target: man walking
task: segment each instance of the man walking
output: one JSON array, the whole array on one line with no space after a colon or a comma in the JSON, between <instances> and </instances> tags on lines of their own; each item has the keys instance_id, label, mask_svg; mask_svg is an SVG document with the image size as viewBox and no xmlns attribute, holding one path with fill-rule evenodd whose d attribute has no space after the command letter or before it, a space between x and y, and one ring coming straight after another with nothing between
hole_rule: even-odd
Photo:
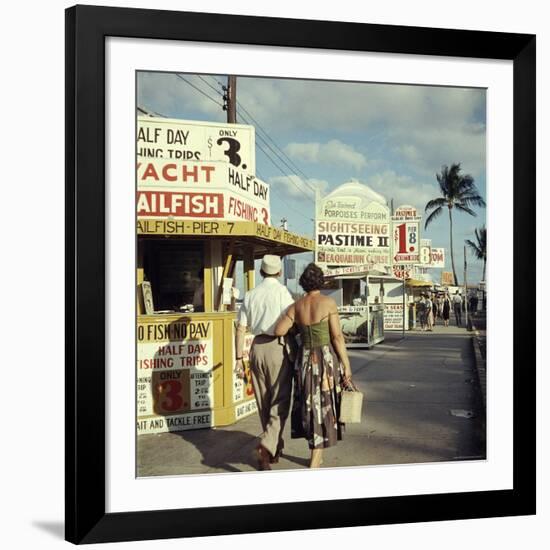
<instances>
[{"instance_id":1,"label":"man walking","mask_svg":"<svg viewBox=\"0 0 550 550\"><path fill-rule=\"evenodd\" d=\"M243 375L242 354L245 332L247 327L254 337L250 352L250 367L254 391L263 432L257 451L260 470L271 470L270 464L277 461L284 446L282 434L289 411L291 394L292 368L288 359L284 338L274 337L274 327L280 316L294 301L288 289L279 282L281 271L281 260L279 256L265 255L262 260L261 273L263 280L257 287L245 294L243 304L239 312L236 336L236 371Z\"/></svg>"},{"instance_id":2,"label":"man walking","mask_svg":"<svg viewBox=\"0 0 550 550\"><path fill-rule=\"evenodd\" d=\"M462 308L462 299L460 295L458 289L453 297L453 307L455 315L456 323L458 327L462 326L461 322Z\"/></svg>"}]
</instances>

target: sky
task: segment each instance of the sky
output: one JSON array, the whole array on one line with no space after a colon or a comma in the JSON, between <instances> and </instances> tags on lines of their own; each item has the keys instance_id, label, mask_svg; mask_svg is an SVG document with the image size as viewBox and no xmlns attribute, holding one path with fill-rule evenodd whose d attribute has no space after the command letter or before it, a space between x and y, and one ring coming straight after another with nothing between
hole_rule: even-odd
<instances>
[{"instance_id":1,"label":"sky","mask_svg":"<svg viewBox=\"0 0 550 550\"><path fill-rule=\"evenodd\" d=\"M421 86L417 85L237 77L237 123L252 123L256 129L256 176L270 184L272 225L280 225L281 218L287 218L289 231L314 236L314 189L318 188L323 195L349 180L358 180L381 194L396 207L405 204L415 206L425 219L425 204L440 195L436 175L444 164L461 163L462 173L472 175L481 196L486 199L486 89ZM225 75L192 75L181 73L185 80L172 73L141 72L137 76L137 105L157 114L173 118L225 122L227 115L222 108L222 86L228 81ZM475 241L474 230L485 224L485 209L475 207L476 217L453 210L455 265L459 282L463 283L463 248L465 238ZM432 246L446 248L446 270L451 271L449 247L449 220L446 212L425 229L421 226L421 237L432 239ZM482 264L468 251L468 284L481 281ZM433 281L439 281L441 270L432 270Z\"/></svg>"}]
</instances>

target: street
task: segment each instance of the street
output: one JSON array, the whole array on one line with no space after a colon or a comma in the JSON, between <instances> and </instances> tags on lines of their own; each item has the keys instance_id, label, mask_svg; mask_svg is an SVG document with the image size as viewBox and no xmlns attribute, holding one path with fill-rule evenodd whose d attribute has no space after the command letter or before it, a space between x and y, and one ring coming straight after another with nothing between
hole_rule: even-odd
<instances>
[{"instance_id":1,"label":"street","mask_svg":"<svg viewBox=\"0 0 550 550\"><path fill-rule=\"evenodd\" d=\"M370 350L356 349L349 350L356 385L365 395L362 423L346 425L343 441L325 451L323 467L420 463L485 458L485 415L475 365L471 332L453 325L445 327L438 323L432 332L408 331L403 340L400 333L386 333L386 340ZM254 451L261 430L258 416L254 414L229 427L138 436L138 476L175 475L249 471L257 469ZM308 465L309 455L306 440L290 440L290 429L287 422L284 453L278 464L273 465L273 470L304 468Z\"/></svg>"}]
</instances>

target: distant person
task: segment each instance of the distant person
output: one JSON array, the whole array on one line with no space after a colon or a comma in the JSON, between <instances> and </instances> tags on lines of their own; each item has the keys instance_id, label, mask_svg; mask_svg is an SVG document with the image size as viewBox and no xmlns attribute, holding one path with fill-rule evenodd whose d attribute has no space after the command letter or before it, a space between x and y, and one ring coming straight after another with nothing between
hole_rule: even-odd
<instances>
[{"instance_id":1,"label":"distant person","mask_svg":"<svg viewBox=\"0 0 550 550\"><path fill-rule=\"evenodd\" d=\"M460 295L458 289L453 297L453 307L457 326L460 327L462 326L462 309L463 301L461 296Z\"/></svg>"},{"instance_id":2,"label":"distant person","mask_svg":"<svg viewBox=\"0 0 550 550\"><path fill-rule=\"evenodd\" d=\"M295 364L294 400L292 409L291 424L293 438L305 437L311 450L310 469L321 466L323 449L336 445L338 440L342 439L342 425L339 421L341 394L343 388L351 384L351 368L341 327L336 302L330 297L323 295L320 291L324 284L323 272L315 263L309 263L298 281L307 294L291 306L275 327L275 335L284 336L295 324L300 331L301 344Z\"/></svg>"},{"instance_id":3,"label":"distant person","mask_svg":"<svg viewBox=\"0 0 550 550\"><path fill-rule=\"evenodd\" d=\"M428 296L425 301L426 315L426 327L427 331L433 331L434 322L433 305L432 299L431 299L429 295Z\"/></svg>"},{"instance_id":4,"label":"distant person","mask_svg":"<svg viewBox=\"0 0 550 550\"><path fill-rule=\"evenodd\" d=\"M445 328L449 326L449 321L451 305L451 301L449 296L450 295L446 294L443 299L442 302L442 316Z\"/></svg>"},{"instance_id":5,"label":"distant person","mask_svg":"<svg viewBox=\"0 0 550 550\"><path fill-rule=\"evenodd\" d=\"M471 304L471 308L470 308L472 312L473 313L477 312L478 308L478 303L479 301L477 293L474 292L472 296Z\"/></svg>"},{"instance_id":6,"label":"distant person","mask_svg":"<svg viewBox=\"0 0 550 550\"><path fill-rule=\"evenodd\" d=\"M427 314L426 305L424 294L421 294L420 299L416 305L416 310L417 312L421 330L425 331L426 325L426 318Z\"/></svg>"},{"instance_id":7,"label":"distant person","mask_svg":"<svg viewBox=\"0 0 550 550\"><path fill-rule=\"evenodd\" d=\"M433 320L433 324L434 326L438 315L438 310L437 297L434 296L432 299L432 304Z\"/></svg>"},{"instance_id":8,"label":"distant person","mask_svg":"<svg viewBox=\"0 0 550 550\"><path fill-rule=\"evenodd\" d=\"M241 378L244 374L242 361L244 337L247 326L254 337L249 355L253 387L263 432L260 443L256 450L260 470L270 470L272 463L277 462L284 446L283 431L289 413L292 384L292 370L284 339L275 336L275 326L280 316L294 301L288 289L279 282L282 266L280 256L265 255L262 260L260 272L264 280L257 287L245 294L242 306L239 311L236 338L236 361L235 370Z\"/></svg>"},{"instance_id":9,"label":"distant person","mask_svg":"<svg viewBox=\"0 0 550 550\"><path fill-rule=\"evenodd\" d=\"M437 317L442 320L443 299L443 296L439 295L437 298L436 303L437 301Z\"/></svg>"}]
</instances>

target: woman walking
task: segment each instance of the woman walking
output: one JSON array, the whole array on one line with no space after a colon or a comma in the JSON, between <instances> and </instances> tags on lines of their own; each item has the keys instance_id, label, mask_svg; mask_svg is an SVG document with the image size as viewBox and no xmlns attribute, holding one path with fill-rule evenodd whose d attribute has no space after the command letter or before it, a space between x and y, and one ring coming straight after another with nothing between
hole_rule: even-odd
<instances>
[{"instance_id":1,"label":"woman walking","mask_svg":"<svg viewBox=\"0 0 550 550\"><path fill-rule=\"evenodd\" d=\"M429 294L425 302L425 307L427 312L426 319L426 326L428 331L432 331L433 329L434 322L433 305L431 298L430 299Z\"/></svg>"},{"instance_id":2,"label":"woman walking","mask_svg":"<svg viewBox=\"0 0 550 550\"><path fill-rule=\"evenodd\" d=\"M342 425L339 421L342 388L351 384L351 369L340 324L336 303L332 298L322 295L320 291L324 284L324 276L322 270L311 262L304 271L299 281L306 294L288 309L275 326L275 336L285 336L294 324L299 331L301 342L296 358L294 376L294 397L291 416L291 438L305 437L311 450L310 469L321 466L323 449L335 445L342 437Z\"/></svg>"},{"instance_id":3,"label":"woman walking","mask_svg":"<svg viewBox=\"0 0 550 550\"><path fill-rule=\"evenodd\" d=\"M418 312L418 316L420 324L421 330L424 331L426 330L426 323L427 315L426 302L423 293L416 305L416 311Z\"/></svg>"},{"instance_id":4,"label":"woman walking","mask_svg":"<svg viewBox=\"0 0 550 550\"><path fill-rule=\"evenodd\" d=\"M445 296L443 300L442 309L442 315L445 327L449 327L449 320L451 304L450 299L448 294L445 294Z\"/></svg>"}]
</instances>

